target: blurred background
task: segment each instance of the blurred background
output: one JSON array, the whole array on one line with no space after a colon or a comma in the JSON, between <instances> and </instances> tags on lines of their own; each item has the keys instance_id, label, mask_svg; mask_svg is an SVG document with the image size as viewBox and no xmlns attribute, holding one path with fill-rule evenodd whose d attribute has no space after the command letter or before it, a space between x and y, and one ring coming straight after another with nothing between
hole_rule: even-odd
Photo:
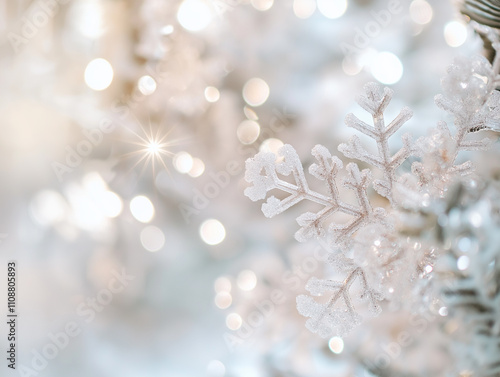
<instances>
[{"instance_id":1,"label":"blurred background","mask_svg":"<svg viewBox=\"0 0 500 377\"><path fill-rule=\"evenodd\" d=\"M358 329L348 337L325 340L307 331L295 308L295 297L321 266L304 264L316 244L298 244L293 237L297 212L270 220L263 217L259 205L244 197L244 161L260 150L276 151L284 143L293 144L307 165L311 161L310 149L319 142L333 151L353 133L343 125L347 113L359 110L354 100L366 82L377 81L396 90L388 115L395 114L406 104L416 113L407 126L418 137L445 115L434 106L433 96L440 92L440 78L456 55L480 52L481 42L466 25L449 1L393 0L0 0L0 74L1 274L3 287L8 260L18 261L18 366L27 368L13 372L2 365L2 373L39 376L258 377L281 376L370 376L365 367L374 352L359 352L368 339L383 338L383 323ZM446 362L426 352L412 362ZM7 327L2 325L0 345L6 346ZM6 304L6 289L2 289L0 296ZM398 322L394 316L384 321Z\"/></svg>"}]
</instances>

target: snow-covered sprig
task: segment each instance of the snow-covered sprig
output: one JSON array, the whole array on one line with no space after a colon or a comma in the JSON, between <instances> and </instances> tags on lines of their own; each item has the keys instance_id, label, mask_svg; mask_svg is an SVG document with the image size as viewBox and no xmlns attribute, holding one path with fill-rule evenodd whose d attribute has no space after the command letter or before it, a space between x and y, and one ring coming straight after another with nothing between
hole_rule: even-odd
<instances>
[{"instance_id":1,"label":"snow-covered sprig","mask_svg":"<svg viewBox=\"0 0 500 377\"><path fill-rule=\"evenodd\" d=\"M403 146L395 154L390 153L389 140L412 116L411 110L405 107L386 127L384 113L392 98L392 90L370 83L365 86L363 95L357 98L358 104L372 116L373 126L350 114L346 118L346 124L376 141L378 154L371 154L363 147L359 138L353 137L348 143L339 145L339 150L348 157L363 161L382 172L382 179L372 181L371 171L367 169L361 171L355 163L348 164L342 184L356 194L357 206L341 199L337 183L343 162L319 144L311 151L316 161L308 170L311 175L326 184L325 194L310 188L298 155L292 146L286 145L280 149L281 162L271 153L260 153L246 162L246 180L253 185L245 190L245 194L253 201L265 199L270 191L280 191L286 195L282 200L271 195L262 206L263 213L268 217L276 216L298 203L306 201L322 206L318 212L305 212L296 219L301 228L295 234L296 240L303 241L311 238L328 239L334 250L328 261L346 275L343 281L310 279L305 288L314 296L327 296L326 302L321 303L312 297L303 295L297 298L298 311L309 318L306 327L324 337L345 333L362 320L353 303L351 287L355 279L360 281L361 297L368 300L371 312L376 315L381 311L378 302L384 298L381 288L389 281L391 294L400 283L413 283L419 276L427 276L432 269L437 254L433 247L426 249L402 235L393 227L396 218L406 210L405 200L414 203L409 208L419 211L419 207L427 207L432 200L440 200L455 178L470 174L474 168L469 161L457 163L458 152L486 149L491 143L490 139L474 140L467 135L483 130L500 130L500 95L495 89L500 81L497 73L500 67L499 54L492 64L482 57L458 59L442 81L444 94L436 97L436 104L453 115L456 132L452 133L445 122L439 122L427 137L420 138L414 146L408 133L402 136ZM387 209L372 206L367 192L370 185L382 196L390 200L391 207ZM412 164L412 175L398 172L399 166L412 155L422 159ZM351 219L342 224L331 218L337 213L348 215ZM492 45L499 51L500 44L496 41Z\"/></svg>"},{"instance_id":2,"label":"snow-covered sprig","mask_svg":"<svg viewBox=\"0 0 500 377\"><path fill-rule=\"evenodd\" d=\"M457 163L458 154L463 151L475 151L487 149L494 140L487 138L479 140L468 136L473 133L484 130L500 131L500 93L496 89L500 82L500 77L498 73L500 69L500 44L495 35L483 27L485 34L492 38L492 46L497 52L492 64L485 58L481 56L456 58L442 81L443 93L435 96L435 102L438 107L453 115L456 132L452 134L446 122L439 122L437 128L432 130L429 136L420 138L417 142L416 154L423 159L412 164L412 171L419 179L419 188L442 196L446 188L455 178L472 174L474 167L470 161Z\"/></svg>"}]
</instances>

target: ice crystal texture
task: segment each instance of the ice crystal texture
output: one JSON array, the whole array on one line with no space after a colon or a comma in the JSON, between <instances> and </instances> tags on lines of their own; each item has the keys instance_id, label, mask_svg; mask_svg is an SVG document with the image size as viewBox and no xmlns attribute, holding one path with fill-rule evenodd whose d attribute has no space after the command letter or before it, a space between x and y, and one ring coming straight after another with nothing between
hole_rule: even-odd
<instances>
[{"instance_id":1,"label":"ice crystal texture","mask_svg":"<svg viewBox=\"0 0 500 377\"><path fill-rule=\"evenodd\" d=\"M357 98L358 104L372 116L372 124L367 124L351 113L346 118L346 125L375 140L377 153L370 153L356 135L338 148L346 157L361 161L373 167L373 173L381 177L372 180L372 171L368 169L360 170L356 163L348 163L342 175L343 163L325 147L317 144L311 151L316 162L309 167L309 174L326 185L324 194L311 189L298 154L292 146L284 145L279 152L280 160L272 153L261 152L246 162L246 180L252 184L244 193L253 201L268 199L261 207L265 217L273 217L302 202L312 202L321 208L316 212L305 212L296 219L300 229L294 234L297 241L305 241L311 238L326 239L332 251L328 262L346 275L344 281L310 279L305 288L314 296L325 296L320 303L310 296L301 295L297 299L298 312L309 318L306 323L307 328L325 337L345 334L361 321L362 317L356 309L359 300L353 300L351 287L357 279L361 298L367 300L371 314L376 315L381 311L379 303L397 289L425 274L425 266L432 266L436 252L398 234L395 218L409 208L418 210L441 198L453 181L472 173L473 167L469 161L457 162L459 152L485 149L492 141L488 139L476 140L468 136L479 131L500 129L500 95L495 89L499 81L498 73L500 65L498 55L492 65L483 57L457 58L442 81L443 93L435 98L437 106L453 115L456 130L453 134L445 122L441 122L426 136L413 143L410 134L402 135L402 147L393 154L388 141L412 116L411 110L405 107L386 125L384 113L391 101L393 91L373 83L366 84L363 95ZM369 186L390 202L385 208L374 206L370 200ZM339 194L339 182L354 193L357 203L351 204ZM412 172L402 172L401 164L411 156L420 160L412 163ZM271 191L280 191L286 196L282 199L267 195ZM338 222L336 214L348 215L350 220ZM493 47L498 50L499 44L494 40Z\"/></svg>"}]
</instances>

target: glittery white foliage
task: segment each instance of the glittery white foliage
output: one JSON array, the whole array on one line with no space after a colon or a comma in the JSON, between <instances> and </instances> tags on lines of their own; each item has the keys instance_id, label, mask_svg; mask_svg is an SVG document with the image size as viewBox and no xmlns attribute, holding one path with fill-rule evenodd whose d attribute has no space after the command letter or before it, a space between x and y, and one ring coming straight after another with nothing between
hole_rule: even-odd
<instances>
[{"instance_id":1,"label":"glittery white foliage","mask_svg":"<svg viewBox=\"0 0 500 377\"><path fill-rule=\"evenodd\" d=\"M323 182L326 188L324 193L311 189L299 157L292 146L286 145L279 150L279 156L262 152L246 162L246 180L252 184L244 193L253 201L265 199L270 191L282 191L283 200L271 195L261 207L266 217L273 217L302 202L311 202L322 207L316 212L305 212L296 219L300 227L295 236L298 241L305 241L312 238L325 239L331 248L329 263L345 276L344 281L310 279L305 288L314 296L321 296L319 301L310 296L302 295L297 298L297 311L309 318L306 323L308 329L324 337L345 334L363 320L356 307L360 307L358 297L367 300L371 315L377 315L381 310L379 302L392 296L398 289L403 296L411 291L411 285L419 278L428 278L437 256L435 248L410 239L399 232L397 219L409 208L418 211L441 199L450 184L474 171L470 161L456 162L460 151L485 150L491 143L491 139L478 140L467 135L483 130L500 130L500 95L495 89L499 81L500 60L498 56L492 65L483 57L457 58L442 81L443 94L436 97L437 106L453 115L456 132L452 133L445 122L441 122L426 136L413 143L410 134L402 135L402 148L392 153L388 140L412 117L412 111L405 106L387 126L384 113L391 101L393 91L373 83L366 84L363 95L357 98L358 104L372 116L373 124L367 124L351 113L346 118L346 125L375 140L378 152L370 153L356 136L338 148L346 157L359 160L373 167L373 173L382 177L373 181L370 169L360 170L356 164L350 163L343 169L343 162L319 144L311 152L316 161L309 167L309 174ZM385 208L375 206L370 202L369 186L391 203ZM338 186L339 181L355 194L358 204L354 205L343 199ZM412 172L403 172L401 166L409 157L420 158L412 166ZM342 222L337 219L336 214L348 215L349 220ZM351 287L357 279L356 289ZM498 50L496 41L493 45Z\"/></svg>"}]
</instances>

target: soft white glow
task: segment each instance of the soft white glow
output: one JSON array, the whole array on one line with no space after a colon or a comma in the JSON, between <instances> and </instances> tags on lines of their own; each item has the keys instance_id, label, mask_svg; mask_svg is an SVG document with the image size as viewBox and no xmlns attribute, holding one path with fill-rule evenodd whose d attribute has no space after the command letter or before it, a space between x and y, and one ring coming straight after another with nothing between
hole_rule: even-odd
<instances>
[{"instance_id":1,"label":"soft white glow","mask_svg":"<svg viewBox=\"0 0 500 377\"><path fill-rule=\"evenodd\" d=\"M153 252L160 250L164 246L165 242L165 237L163 232L158 228L154 226L148 226L141 231L140 238L142 246L147 250Z\"/></svg>"},{"instance_id":2,"label":"soft white glow","mask_svg":"<svg viewBox=\"0 0 500 377\"><path fill-rule=\"evenodd\" d=\"M299 18L304 19L311 17L316 9L316 1L314 0L294 0L293 7L294 14Z\"/></svg>"},{"instance_id":3,"label":"soft white glow","mask_svg":"<svg viewBox=\"0 0 500 377\"><path fill-rule=\"evenodd\" d=\"M206 88L204 93L205 95L206 100L211 103L217 102L218 101L220 97L220 93L218 89L212 86L210 86Z\"/></svg>"},{"instance_id":4,"label":"soft white glow","mask_svg":"<svg viewBox=\"0 0 500 377\"><path fill-rule=\"evenodd\" d=\"M270 138L263 141L259 149L262 152L269 152L273 153L277 155L280 148L284 145L282 141L278 139L274 138Z\"/></svg>"},{"instance_id":5,"label":"soft white glow","mask_svg":"<svg viewBox=\"0 0 500 377\"><path fill-rule=\"evenodd\" d=\"M447 307L441 307L438 311L439 315L443 316L447 316L448 315L448 311Z\"/></svg>"},{"instance_id":6,"label":"soft white glow","mask_svg":"<svg viewBox=\"0 0 500 377\"><path fill-rule=\"evenodd\" d=\"M255 111L249 107L247 106L245 106L243 110L246 117L250 120L258 121L259 119L259 118Z\"/></svg>"},{"instance_id":7,"label":"soft white glow","mask_svg":"<svg viewBox=\"0 0 500 377\"><path fill-rule=\"evenodd\" d=\"M203 173L205 169L205 165L203 161L201 159L197 158L193 158L192 166L188 173L190 176L195 178L201 176Z\"/></svg>"},{"instance_id":8,"label":"soft white glow","mask_svg":"<svg viewBox=\"0 0 500 377\"><path fill-rule=\"evenodd\" d=\"M270 92L269 86L263 79L259 78L252 78L246 82L243 88L243 97L246 102L251 106L256 107L261 105L266 102L269 96Z\"/></svg>"},{"instance_id":9,"label":"soft white glow","mask_svg":"<svg viewBox=\"0 0 500 377\"><path fill-rule=\"evenodd\" d=\"M232 287L231 281L226 277L222 276L218 278L217 278L214 283L214 288L217 293L226 292L230 292Z\"/></svg>"},{"instance_id":10,"label":"soft white glow","mask_svg":"<svg viewBox=\"0 0 500 377\"><path fill-rule=\"evenodd\" d=\"M186 30L195 32L200 31L206 28L210 23L212 19L213 15L210 7L205 0L186 0L181 3L177 13L177 18L182 27L184 27Z\"/></svg>"},{"instance_id":11,"label":"soft white glow","mask_svg":"<svg viewBox=\"0 0 500 377\"><path fill-rule=\"evenodd\" d=\"M201 237L204 242L209 245L216 245L220 243L224 240L226 233L225 229L222 223L215 219L209 219L201 224L199 231Z\"/></svg>"},{"instance_id":12,"label":"soft white glow","mask_svg":"<svg viewBox=\"0 0 500 377\"><path fill-rule=\"evenodd\" d=\"M148 198L144 196L136 196L131 200L130 204L130 208L131 212L135 219L143 223L147 223L150 222L154 215L154 206Z\"/></svg>"},{"instance_id":13,"label":"soft white glow","mask_svg":"<svg viewBox=\"0 0 500 377\"><path fill-rule=\"evenodd\" d=\"M163 35L169 35L173 33L174 32L174 28L173 25L167 25L163 27L162 26L161 33Z\"/></svg>"},{"instance_id":14,"label":"soft white glow","mask_svg":"<svg viewBox=\"0 0 500 377\"><path fill-rule=\"evenodd\" d=\"M332 337L329 341L329 343L328 344L331 351L336 354L340 354L343 351L344 347L344 343L341 337Z\"/></svg>"},{"instance_id":15,"label":"soft white glow","mask_svg":"<svg viewBox=\"0 0 500 377\"><path fill-rule=\"evenodd\" d=\"M464 255L464 256L459 257L457 261L457 268L462 271L467 269L469 267L470 263L470 259L469 257Z\"/></svg>"},{"instance_id":16,"label":"soft white glow","mask_svg":"<svg viewBox=\"0 0 500 377\"><path fill-rule=\"evenodd\" d=\"M375 79L376 79L383 84L388 84L388 85L396 83L400 80L403 74L403 66L399 58L395 55L389 52L380 52L375 58L372 64L371 68L371 72Z\"/></svg>"},{"instance_id":17,"label":"soft white glow","mask_svg":"<svg viewBox=\"0 0 500 377\"><path fill-rule=\"evenodd\" d=\"M107 191L102 194L102 199L100 202L100 207L104 213L107 217L114 218L121 214L123 208L123 204L121 199L115 192Z\"/></svg>"},{"instance_id":18,"label":"soft white glow","mask_svg":"<svg viewBox=\"0 0 500 377\"><path fill-rule=\"evenodd\" d=\"M111 83L113 79L113 70L111 64L106 60L101 58L97 58L89 62L85 70L84 76L85 82L87 86L94 90L99 91L106 89Z\"/></svg>"},{"instance_id":19,"label":"soft white glow","mask_svg":"<svg viewBox=\"0 0 500 377\"><path fill-rule=\"evenodd\" d=\"M425 271L428 273L432 272L433 268L431 265L427 265L425 268Z\"/></svg>"},{"instance_id":20,"label":"soft white glow","mask_svg":"<svg viewBox=\"0 0 500 377\"><path fill-rule=\"evenodd\" d=\"M221 309L225 309L229 307L231 305L232 301L232 295L227 292L221 292L216 295L215 299L215 303L217 307Z\"/></svg>"},{"instance_id":21,"label":"soft white glow","mask_svg":"<svg viewBox=\"0 0 500 377\"><path fill-rule=\"evenodd\" d=\"M189 153L185 152L179 152L174 156L173 161L174 166L177 171L184 174L189 172L192 168L194 163L192 157Z\"/></svg>"},{"instance_id":22,"label":"soft white glow","mask_svg":"<svg viewBox=\"0 0 500 377\"><path fill-rule=\"evenodd\" d=\"M47 190L38 193L32 201L30 207L30 211L33 218L42 225L51 225L63 220L65 218L67 211L67 204L64 198L56 191Z\"/></svg>"},{"instance_id":23,"label":"soft white glow","mask_svg":"<svg viewBox=\"0 0 500 377\"><path fill-rule=\"evenodd\" d=\"M352 57L345 57L342 62L342 68L344 72L348 75L352 76L356 75L360 73L363 67L357 60Z\"/></svg>"},{"instance_id":24,"label":"soft white glow","mask_svg":"<svg viewBox=\"0 0 500 377\"><path fill-rule=\"evenodd\" d=\"M223 377L225 374L225 367L223 363L221 361L217 360L213 360L211 361L210 361L207 367L207 373L209 377Z\"/></svg>"},{"instance_id":25,"label":"soft white glow","mask_svg":"<svg viewBox=\"0 0 500 377\"><path fill-rule=\"evenodd\" d=\"M257 278L254 272L250 270L245 270L241 272L240 272L237 278L237 284L239 288L245 291L249 291L253 290L256 286L257 282Z\"/></svg>"},{"instance_id":26,"label":"soft white glow","mask_svg":"<svg viewBox=\"0 0 500 377\"><path fill-rule=\"evenodd\" d=\"M254 8L260 11L265 11L269 9L273 6L274 0L251 0L251 3Z\"/></svg>"},{"instance_id":27,"label":"soft white glow","mask_svg":"<svg viewBox=\"0 0 500 377\"><path fill-rule=\"evenodd\" d=\"M234 330L236 330L240 328L242 324L242 319L240 315L236 313L230 313L226 318L226 325L229 329Z\"/></svg>"},{"instance_id":28,"label":"soft white glow","mask_svg":"<svg viewBox=\"0 0 500 377\"><path fill-rule=\"evenodd\" d=\"M237 136L239 140L242 144L251 144L255 142L259 136L260 132L260 126L257 122L250 120L244 120L238 127L237 132Z\"/></svg>"},{"instance_id":29,"label":"soft white glow","mask_svg":"<svg viewBox=\"0 0 500 377\"><path fill-rule=\"evenodd\" d=\"M96 0L86 0L84 1L73 2L69 10L68 15L69 24L76 28L82 35L90 39L98 39L106 32L106 24L104 21L105 17L103 9L103 5L102 1Z\"/></svg>"},{"instance_id":30,"label":"soft white glow","mask_svg":"<svg viewBox=\"0 0 500 377\"><path fill-rule=\"evenodd\" d=\"M138 87L140 92L145 95L149 95L155 92L157 87L156 81L150 76L149 75L145 75L140 78L138 82Z\"/></svg>"},{"instance_id":31,"label":"soft white glow","mask_svg":"<svg viewBox=\"0 0 500 377\"><path fill-rule=\"evenodd\" d=\"M428 23L432 20L433 14L433 10L430 4L425 0L414 0L410 5L410 16L413 21L419 25L423 25Z\"/></svg>"},{"instance_id":32,"label":"soft white glow","mask_svg":"<svg viewBox=\"0 0 500 377\"><path fill-rule=\"evenodd\" d=\"M457 47L462 45L466 41L467 37L467 30L466 26L462 23L457 21L451 21L445 25L444 32L445 41L449 46L453 47Z\"/></svg>"},{"instance_id":33,"label":"soft white glow","mask_svg":"<svg viewBox=\"0 0 500 377\"><path fill-rule=\"evenodd\" d=\"M331 19L335 19L340 17L346 12L348 4L347 0L317 0L317 5L320 12L326 17Z\"/></svg>"}]
</instances>

